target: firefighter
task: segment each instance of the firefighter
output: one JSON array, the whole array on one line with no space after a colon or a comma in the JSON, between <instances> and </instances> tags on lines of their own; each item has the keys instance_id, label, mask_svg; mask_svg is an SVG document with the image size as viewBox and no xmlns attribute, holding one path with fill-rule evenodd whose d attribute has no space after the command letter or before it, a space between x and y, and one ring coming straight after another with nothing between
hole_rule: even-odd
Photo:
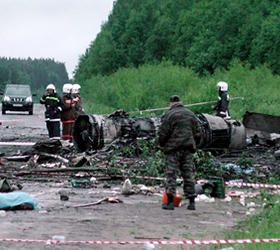
<instances>
[{"instance_id":1,"label":"firefighter","mask_svg":"<svg viewBox=\"0 0 280 250\"><path fill-rule=\"evenodd\" d=\"M230 98L229 99L228 88L228 84L225 82L221 81L217 83L218 91L218 95L219 93L218 100L215 106L212 106L212 109L216 111L216 115L225 119L230 119L230 114L228 109Z\"/></svg>"},{"instance_id":2,"label":"firefighter","mask_svg":"<svg viewBox=\"0 0 280 250\"><path fill-rule=\"evenodd\" d=\"M72 93L74 99L73 99L75 103L75 121L80 114L84 114L84 110L82 106L82 99L80 95L80 91L81 87L79 84L73 84Z\"/></svg>"},{"instance_id":3,"label":"firefighter","mask_svg":"<svg viewBox=\"0 0 280 250\"><path fill-rule=\"evenodd\" d=\"M73 85L71 83L67 83L63 85L63 94L62 98L64 102L65 106L64 110L61 112L62 132L62 140L69 140L69 142L72 142L72 133L74 125L75 119L75 103L73 99L72 92Z\"/></svg>"},{"instance_id":4,"label":"firefighter","mask_svg":"<svg viewBox=\"0 0 280 250\"><path fill-rule=\"evenodd\" d=\"M54 85L50 84L46 87L46 91L41 98L40 101L41 104L45 105L46 110L45 111L45 117L46 125L50 139L60 139L60 120L61 122L60 115L61 112L64 108L64 103L61 97L56 93L56 89Z\"/></svg>"},{"instance_id":5,"label":"firefighter","mask_svg":"<svg viewBox=\"0 0 280 250\"><path fill-rule=\"evenodd\" d=\"M196 151L201 142L202 134L201 126L194 113L183 106L178 95L170 96L170 109L163 116L158 132L159 145L160 145L165 156L166 164L166 186L165 188L168 199L167 204L162 204L162 209L169 210L174 210L173 198L176 194L176 188L177 184L176 181L179 170L184 182L183 189L185 197L189 200L188 210L195 210L195 198L196 196L194 174L194 159L193 155Z\"/></svg>"}]
</instances>

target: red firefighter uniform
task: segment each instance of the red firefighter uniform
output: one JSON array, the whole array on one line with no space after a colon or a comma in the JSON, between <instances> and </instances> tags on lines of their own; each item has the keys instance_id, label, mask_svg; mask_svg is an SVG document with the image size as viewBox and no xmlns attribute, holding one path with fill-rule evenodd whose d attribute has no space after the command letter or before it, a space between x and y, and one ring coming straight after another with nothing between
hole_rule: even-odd
<instances>
[{"instance_id":1,"label":"red firefighter uniform","mask_svg":"<svg viewBox=\"0 0 280 250\"><path fill-rule=\"evenodd\" d=\"M70 140L68 141L72 142L72 133L74 125L75 119L75 103L72 97L71 93L67 93L62 96L62 98L64 102L65 107L63 111L61 113L62 133L62 139L65 140Z\"/></svg>"}]
</instances>

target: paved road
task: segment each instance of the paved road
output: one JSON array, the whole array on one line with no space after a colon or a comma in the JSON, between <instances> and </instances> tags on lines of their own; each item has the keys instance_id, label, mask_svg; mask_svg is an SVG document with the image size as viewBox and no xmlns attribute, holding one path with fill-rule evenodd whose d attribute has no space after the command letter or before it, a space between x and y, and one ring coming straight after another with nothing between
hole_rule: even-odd
<instances>
[{"instance_id":1,"label":"paved road","mask_svg":"<svg viewBox=\"0 0 280 250\"><path fill-rule=\"evenodd\" d=\"M23 112L7 111L5 115L1 114L0 115L0 123L1 121L4 126L16 126L18 125L23 126L34 127L38 127L38 126L43 128L45 126L44 121L44 106L40 104L34 104L34 114L29 116L28 112ZM0 109L2 108L2 104L0 104Z\"/></svg>"},{"instance_id":2,"label":"paved road","mask_svg":"<svg viewBox=\"0 0 280 250\"><path fill-rule=\"evenodd\" d=\"M28 112L17 112L7 111L5 115L0 114L0 136L2 141L8 140L12 140L17 139L23 141L27 138L46 136L47 139L47 132L45 123L44 118L44 112L45 110L43 105L39 104L34 104L34 108L33 115L29 115ZM1 111L1 104L0 109Z\"/></svg>"}]
</instances>

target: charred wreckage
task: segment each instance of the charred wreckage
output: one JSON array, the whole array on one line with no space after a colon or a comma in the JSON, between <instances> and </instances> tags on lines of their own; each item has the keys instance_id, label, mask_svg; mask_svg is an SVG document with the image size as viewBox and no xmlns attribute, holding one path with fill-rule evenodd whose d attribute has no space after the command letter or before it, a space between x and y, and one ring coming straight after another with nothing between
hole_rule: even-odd
<instances>
[{"instance_id":1,"label":"charred wreckage","mask_svg":"<svg viewBox=\"0 0 280 250\"><path fill-rule=\"evenodd\" d=\"M1 171L2 177L13 179L21 178L44 181L52 179L59 180L72 177L71 185L75 187L91 187L95 185L88 178L100 180L122 180L127 177L136 178L134 174L145 175L147 159L141 158L141 150L137 146L138 139L147 140L156 138L157 131L161 123L161 117L130 117L124 110L119 110L109 115L81 114L77 119L74 125L73 138L73 144L66 141L54 140L45 140L39 141L33 145L31 150L21 155L5 155L4 159L10 161L27 161L26 165L20 168L2 165ZM216 167L219 163L226 166L225 181L233 176L244 179L250 178L251 169L256 169L255 176L262 181L273 173L278 176L280 175L277 159L280 159L280 129L278 125L280 121L280 117L256 113L246 112L242 122L231 119L227 120L219 117L207 114L196 114L203 132L199 149L206 151L219 151L218 157L212 162ZM240 167L236 158L244 153L250 153L248 162L252 157L256 162L252 162L249 169ZM130 152L126 156L127 150L117 152L113 149L121 149L123 146L136 151L136 157L131 158ZM274 147L275 152L268 156L266 147ZM121 174L115 170L121 168ZM76 153L72 151L74 146ZM115 157L110 157L112 153Z\"/></svg>"},{"instance_id":2,"label":"charred wreckage","mask_svg":"<svg viewBox=\"0 0 280 250\"><path fill-rule=\"evenodd\" d=\"M116 141L128 138L134 140L138 138L156 137L157 131L159 127L161 118L159 117L129 117L128 113L122 110L119 110L109 115L83 114L78 117L74 125L73 140L75 148L78 152L85 152L98 150L107 146ZM228 149L236 150L244 148L246 145L246 129L242 122L236 120L230 119L227 120L220 117L207 114L196 114L197 118L201 125L203 131L202 142L199 149L212 150L219 150Z\"/></svg>"}]
</instances>

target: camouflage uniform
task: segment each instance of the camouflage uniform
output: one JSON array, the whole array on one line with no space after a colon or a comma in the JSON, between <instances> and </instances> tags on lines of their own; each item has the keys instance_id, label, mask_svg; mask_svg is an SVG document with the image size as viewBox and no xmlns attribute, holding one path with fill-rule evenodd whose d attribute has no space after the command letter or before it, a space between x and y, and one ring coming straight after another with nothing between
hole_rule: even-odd
<instances>
[{"instance_id":1,"label":"camouflage uniform","mask_svg":"<svg viewBox=\"0 0 280 250\"><path fill-rule=\"evenodd\" d=\"M200 141L202 136L201 126L193 112L187 109L180 102L176 102L162 118L161 125L158 132L160 146L163 147L163 151L166 157L166 177L167 181L166 186L166 191L167 195L175 196L176 192L176 181L179 170L184 181L184 187L183 187L186 198L196 197L194 175L194 168L193 153L197 150L197 145Z\"/></svg>"}]
</instances>

